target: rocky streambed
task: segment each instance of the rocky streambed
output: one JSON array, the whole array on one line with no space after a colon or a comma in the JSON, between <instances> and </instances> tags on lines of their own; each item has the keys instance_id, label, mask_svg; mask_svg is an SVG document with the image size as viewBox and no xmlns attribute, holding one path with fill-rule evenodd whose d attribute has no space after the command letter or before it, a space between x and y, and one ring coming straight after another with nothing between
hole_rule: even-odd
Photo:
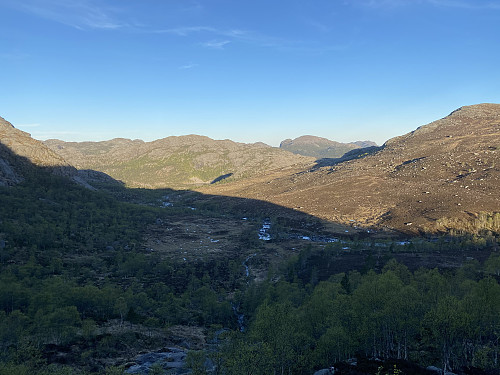
<instances>
[{"instance_id":1,"label":"rocky streambed","mask_svg":"<svg viewBox=\"0 0 500 375\"><path fill-rule=\"evenodd\" d=\"M125 372L125 374L149 374L152 367L159 366L165 370L170 370L169 374L174 374L178 375L183 374L187 374L191 372L190 370L186 368L186 363L187 351L183 349L174 347L169 347L157 352L150 352L137 356L134 362Z\"/></svg>"}]
</instances>

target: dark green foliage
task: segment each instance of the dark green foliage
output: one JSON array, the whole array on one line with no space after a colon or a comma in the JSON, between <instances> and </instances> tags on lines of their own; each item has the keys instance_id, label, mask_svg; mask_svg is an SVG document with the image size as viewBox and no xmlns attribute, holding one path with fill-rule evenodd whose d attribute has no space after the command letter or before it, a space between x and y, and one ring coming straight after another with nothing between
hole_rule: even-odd
<instances>
[{"instance_id":1,"label":"dark green foliage","mask_svg":"<svg viewBox=\"0 0 500 375\"><path fill-rule=\"evenodd\" d=\"M180 324L207 327L222 327L234 330L217 355L212 353L192 354L189 360L195 373L204 373L200 361L207 356L217 357L218 374L307 374L358 354L371 357L403 359L453 369L468 365L490 370L499 368L500 316L499 255L494 251L483 265L472 260L454 272L422 269L411 272L404 265L380 256L372 244L352 240L347 244L361 256L361 271L333 272L343 244L337 243L321 248L307 247L287 261L282 274L269 272L269 279L258 284L243 282L241 259L218 258L178 263L145 250L141 245L145 228L159 218L166 223L174 215L187 215L185 210L164 210L147 205L121 202L110 195L86 190L53 176L45 175L36 183L27 182L14 188L0 188L0 374L122 373L122 368L95 365L94 358L118 357L138 343L154 342L155 333L169 326ZM465 237L459 241L453 238L440 238L435 241L415 240L407 248L412 251L423 253L469 248L496 247L495 238ZM224 215L216 201L207 200L206 206L191 215ZM254 249L260 246L249 231L234 243ZM237 322L228 295L238 311L245 314L245 333L236 332ZM156 200L155 192L124 192L137 199ZM54 353L60 351L70 358L71 367L66 366ZM387 242L385 254L398 252L398 247ZM121 330L131 324L140 326L143 332ZM113 326L115 331L103 332L104 326Z\"/></svg>"},{"instance_id":2,"label":"dark green foliage","mask_svg":"<svg viewBox=\"0 0 500 375\"><path fill-rule=\"evenodd\" d=\"M106 193L94 192L77 186L61 178L43 174L42 179L9 188L0 188L0 237L2 244L0 251L0 364L5 364L9 370L0 373L43 373L48 365L44 358L42 365L35 365L16 359L27 339L34 344L40 354L48 355L48 347L56 347L63 351L73 344L86 350L85 359L72 359L74 365L83 368L89 364L88 358L97 355L103 357L120 353L126 342L134 343L138 338L99 334L99 327L115 320L121 327L125 322L143 325L146 334L173 324L207 325L218 324L233 328L235 324L230 303L218 291L233 287L241 270L239 263L227 259L212 261L208 264L201 262L176 264L143 250L140 244L143 239L144 230L158 218L167 221L172 212L146 205L121 202ZM52 373L64 373L64 368L60 367ZM237 275L233 275L238 264Z\"/></svg>"},{"instance_id":3,"label":"dark green foliage","mask_svg":"<svg viewBox=\"0 0 500 375\"><path fill-rule=\"evenodd\" d=\"M253 320L246 335L233 338L232 343L239 349L226 351L226 363L230 374L235 364L242 365L247 352L262 359L262 364L247 362L255 368L253 373L266 373L270 368L272 373L312 373L314 369L329 367L335 363L358 355L390 359L410 360L425 366L433 365L450 370L471 366L492 370L498 369L500 330L500 286L496 280L490 277L467 277L466 267L444 274L436 270L419 270L411 274L405 266L390 260L379 274L371 271L360 277L358 273L344 274L319 283L313 288L283 281L275 284L266 284L265 299L261 300L250 287L247 298L259 300Z\"/></svg>"},{"instance_id":4,"label":"dark green foliage","mask_svg":"<svg viewBox=\"0 0 500 375\"><path fill-rule=\"evenodd\" d=\"M204 351L189 351L187 355L186 362L187 367L191 369L192 373L192 375L202 375L207 374L205 367L205 362L207 355Z\"/></svg>"}]
</instances>

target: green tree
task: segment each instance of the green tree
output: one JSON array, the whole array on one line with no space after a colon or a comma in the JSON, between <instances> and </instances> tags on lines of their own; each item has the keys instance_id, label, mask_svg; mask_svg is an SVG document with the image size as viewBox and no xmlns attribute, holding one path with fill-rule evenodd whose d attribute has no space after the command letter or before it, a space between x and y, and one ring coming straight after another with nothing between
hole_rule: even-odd
<instances>
[{"instance_id":1,"label":"green tree","mask_svg":"<svg viewBox=\"0 0 500 375\"><path fill-rule=\"evenodd\" d=\"M459 353L460 347L459 345L466 336L466 330L469 325L470 316L464 311L460 302L455 296L448 296L439 300L436 306L426 314L424 321L425 333L430 334L430 338L436 348L440 353L443 372L447 372L452 370L452 362Z\"/></svg>"},{"instance_id":2,"label":"green tree","mask_svg":"<svg viewBox=\"0 0 500 375\"><path fill-rule=\"evenodd\" d=\"M186 358L186 363L187 367L191 369L193 375L204 375L207 373L205 367L205 363L207 355L204 351L189 351Z\"/></svg>"},{"instance_id":3,"label":"green tree","mask_svg":"<svg viewBox=\"0 0 500 375\"><path fill-rule=\"evenodd\" d=\"M35 317L39 337L42 341L51 342L58 344L65 344L75 337L79 327L81 326L80 316L75 306L66 306L68 307L56 308L52 312L48 313L42 310L38 311Z\"/></svg>"},{"instance_id":4,"label":"green tree","mask_svg":"<svg viewBox=\"0 0 500 375\"><path fill-rule=\"evenodd\" d=\"M287 373L300 364L305 362L304 349L307 348L306 337L303 330L301 322L297 319L296 311L289 302L271 304L265 303L259 307L255 320L251 327L250 336L255 342L259 342L269 348L272 354L272 360L274 371L278 374L282 374Z\"/></svg>"},{"instance_id":5,"label":"green tree","mask_svg":"<svg viewBox=\"0 0 500 375\"><path fill-rule=\"evenodd\" d=\"M226 375L267 375L276 373L273 367L273 354L271 348L266 343L260 342L258 343L245 340L241 337L237 336L232 338L222 349L223 355L223 365Z\"/></svg>"},{"instance_id":6,"label":"green tree","mask_svg":"<svg viewBox=\"0 0 500 375\"><path fill-rule=\"evenodd\" d=\"M149 375L164 375L166 372L160 363L154 363L150 368Z\"/></svg>"},{"instance_id":7,"label":"green tree","mask_svg":"<svg viewBox=\"0 0 500 375\"><path fill-rule=\"evenodd\" d=\"M120 315L120 326L123 326L124 319L126 315L129 310L128 305L124 297L118 297L115 302L114 307L115 312Z\"/></svg>"},{"instance_id":8,"label":"green tree","mask_svg":"<svg viewBox=\"0 0 500 375\"><path fill-rule=\"evenodd\" d=\"M498 276L500 276L500 255L499 255L492 253L485 263L485 271L488 273Z\"/></svg>"}]
</instances>

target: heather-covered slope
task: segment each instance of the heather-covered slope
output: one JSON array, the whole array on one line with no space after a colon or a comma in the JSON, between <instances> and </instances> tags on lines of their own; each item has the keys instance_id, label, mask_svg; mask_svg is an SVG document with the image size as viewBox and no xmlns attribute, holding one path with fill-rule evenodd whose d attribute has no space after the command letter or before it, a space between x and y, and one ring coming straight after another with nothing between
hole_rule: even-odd
<instances>
[{"instance_id":1,"label":"heather-covered slope","mask_svg":"<svg viewBox=\"0 0 500 375\"><path fill-rule=\"evenodd\" d=\"M391 139L379 151L362 158L348 161L331 166L289 174L285 173L243 181L229 186L213 187L210 192L265 200L333 221L388 227L406 231L462 229L471 231L482 228L499 230L500 220L479 213L484 212L500 212L500 159L500 104L481 104L459 108L448 116L402 136Z\"/></svg>"}]
</instances>

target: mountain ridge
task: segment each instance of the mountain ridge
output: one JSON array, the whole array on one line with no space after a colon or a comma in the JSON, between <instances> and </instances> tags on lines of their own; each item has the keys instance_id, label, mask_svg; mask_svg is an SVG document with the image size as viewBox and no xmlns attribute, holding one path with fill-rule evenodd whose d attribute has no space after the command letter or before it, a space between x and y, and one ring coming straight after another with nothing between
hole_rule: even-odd
<instances>
[{"instance_id":1,"label":"mountain ridge","mask_svg":"<svg viewBox=\"0 0 500 375\"><path fill-rule=\"evenodd\" d=\"M107 141L95 142L66 142L58 140L46 140L45 144L78 168L96 170L104 173L133 187L162 188L168 187L185 188L219 182L229 179L234 180L265 173L269 170L288 168L295 165L308 166L314 164L314 159L290 153L259 142L252 144L239 143L229 140L214 140L205 136L193 135L167 137L149 142L119 138Z\"/></svg>"},{"instance_id":2,"label":"mountain ridge","mask_svg":"<svg viewBox=\"0 0 500 375\"><path fill-rule=\"evenodd\" d=\"M67 142L52 140L42 143L31 138L29 134L16 129L3 118L0 122L1 140L0 179L4 185L19 183L23 178L22 165L16 165L6 150L10 150L40 166L46 166L70 177L90 178L101 172L134 187L195 189L203 193L255 199L294 209L329 221L356 226L386 228L414 234L436 231L448 231L463 228L484 214L500 212L500 198L497 190L500 185L500 104L483 103L459 108L448 115L403 135L392 138L379 147L371 147L325 165L313 157L305 157L260 143L242 144L228 140L216 141L204 136L194 135L164 138L150 142L121 138L99 142Z\"/></svg>"},{"instance_id":3,"label":"mountain ridge","mask_svg":"<svg viewBox=\"0 0 500 375\"><path fill-rule=\"evenodd\" d=\"M204 190L208 192L263 200L302 211L331 221L368 226L386 227L411 233L452 229L459 226L455 221L462 221L477 217L480 212L500 212L500 199L497 189L500 184L499 154L500 144L500 104L481 104L463 107L449 115L406 134L389 140L377 150L363 157L305 171L297 171L294 175L278 174L270 177L243 181L227 186L212 187Z\"/></svg>"},{"instance_id":4,"label":"mountain ridge","mask_svg":"<svg viewBox=\"0 0 500 375\"><path fill-rule=\"evenodd\" d=\"M368 141L359 141L347 143L343 143L316 136L308 135L304 135L293 139L286 139L281 142L279 148L298 154L306 156L310 156L318 158L339 158L348 152L357 149L377 146L376 142Z\"/></svg>"}]
</instances>

